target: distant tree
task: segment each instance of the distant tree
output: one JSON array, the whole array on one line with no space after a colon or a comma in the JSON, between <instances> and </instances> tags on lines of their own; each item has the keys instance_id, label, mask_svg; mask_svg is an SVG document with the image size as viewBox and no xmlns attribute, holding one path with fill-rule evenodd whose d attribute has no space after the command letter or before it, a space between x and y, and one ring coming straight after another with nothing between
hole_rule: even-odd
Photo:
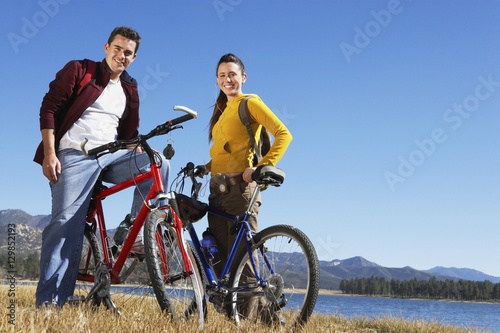
<instances>
[{"instance_id":1,"label":"distant tree","mask_svg":"<svg viewBox=\"0 0 500 333\"><path fill-rule=\"evenodd\" d=\"M40 271L39 264L40 259L40 255L38 251L34 251L34 252L28 255L24 260L24 270L22 275L24 279L25 278L31 279L39 275Z\"/></svg>"},{"instance_id":2,"label":"distant tree","mask_svg":"<svg viewBox=\"0 0 500 333\"><path fill-rule=\"evenodd\" d=\"M343 292L341 293L350 293L349 288L349 281L344 279L343 278L340 282L339 286L339 290Z\"/></svg>"},{"instance_id":3,"label":"distant tree","mask_svg":"<svg viewBox=\"0 0 500 333\"><path fill-rule=\"evenodd\" d=\"M486 280L482 282L480 282L478 283L479 293L479 299L482 300L488 300L492 298L493 287L493 283L490 281Z\"/></svg>"},{"instance_id":4,"label":"distant tree","mask_svg":"<svg viewBox=\"0 0 500 333\"><path fill-rule=\"evenodd\" d=\"M498 283L493 286L493 287L491 296L492 300L500 300L500 283Z\"/></svg>"},{"instance_id":5,"label":"distant tree","mask_svg":"<svg viewBox=\"0 0 500 333\"><path fill-rule=\"evenodd\" d=\"M468 281L464 280L454 281L450 279L439 281L435 276L427 280L419 280L415 279L400 281L393 278L390 282L381 277L372 277L368 278L357 278L349 280L344 279L340 283L340 290L344 293L353 294L372 295L389 296L406 298L411 297L415 298L436 299L471 300L472 301L500 301L500 283L494 284L490 281Z\"/></svg>"},{"instance_id":6,"label":"distant tree","mask_svg":"<svg viewBox=\"0 0 500 333\"><path fill-rule=\"evenodd\" d=\"M4 254L0 254L0 272L1 276L4 276L6 273L8 269L7 268L7 255L6 253Z\"/></svg>"}]
</instances>

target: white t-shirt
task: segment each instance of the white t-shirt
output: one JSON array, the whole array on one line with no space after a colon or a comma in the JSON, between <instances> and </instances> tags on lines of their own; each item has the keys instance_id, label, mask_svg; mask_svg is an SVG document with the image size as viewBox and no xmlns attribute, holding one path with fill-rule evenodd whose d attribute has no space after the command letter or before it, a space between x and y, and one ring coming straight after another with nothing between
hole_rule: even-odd
<instances>
[{"instance_id":1,"label":"white t-shirt","mask_svg":"<svg viewBox=\"0 0 500 333\"><path fill-rule=\"evenodd\" d=\"M84 149L88 150L96 147L116 140L119 121L124 112L126 103L126 97L120 82L115 82L110 80L100 96L82 115L62 137L59 146L59 151L70 148L74 149L81 150L80 144L85 138L89 140Z\"/></svg>"}]
</instances>

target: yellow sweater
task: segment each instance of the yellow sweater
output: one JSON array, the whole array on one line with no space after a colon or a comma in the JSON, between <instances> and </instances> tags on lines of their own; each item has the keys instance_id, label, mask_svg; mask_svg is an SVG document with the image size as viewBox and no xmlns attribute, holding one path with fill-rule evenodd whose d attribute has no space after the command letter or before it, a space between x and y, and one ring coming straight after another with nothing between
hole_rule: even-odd
<instances>
[{"instance_id":1,"label":"yellow sweater","mask_svg":"<svg viewBox=\"0 0 500 333\"><path fill-rule=\"evenodd\" d=\"M252 165L253 155L249 136L246 128L241 121L238 114L238 108L241 100L250 94L243 94L234 98L228 102L222 114L212 130L213 144L210 149L211 161L206 165L212 174L220 173L241 172ZM262 126L266 128L274 138L274 141L269 152L261 160L258 165L268 164L275 165L283 156L288 146L292 140L292 136L286 127L281 121L263 102L257 95L251 94L252 98L248 100L248 109L252 122L251 126L257 142L259 139Z\"/></svg>"}]
</instances>

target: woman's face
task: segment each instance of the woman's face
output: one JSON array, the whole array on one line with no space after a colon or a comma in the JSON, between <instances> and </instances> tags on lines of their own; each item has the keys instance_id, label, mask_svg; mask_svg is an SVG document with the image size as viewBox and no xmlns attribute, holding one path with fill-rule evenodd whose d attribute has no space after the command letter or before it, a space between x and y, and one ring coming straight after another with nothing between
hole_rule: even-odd
<instances>
[{"instance_id":1,"label":"woman's face","mask_svg":"<svg viewBox=\"0 0 500 333\"><path fill-rule=\"evenodd\" d=\"M246 74L242 72L241 68L237 64L233 62L226 63L221 63L218 68L217 75L217 80L219 88L224 92L229 100L230 100L239 95L242 94L242 86L246 79Z\"/></svg>"}]
</instances>

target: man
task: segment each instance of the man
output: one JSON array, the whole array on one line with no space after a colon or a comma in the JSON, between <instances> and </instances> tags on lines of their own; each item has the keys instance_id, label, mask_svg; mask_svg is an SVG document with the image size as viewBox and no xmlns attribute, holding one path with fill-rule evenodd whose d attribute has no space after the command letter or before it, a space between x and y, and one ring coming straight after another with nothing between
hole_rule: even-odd
<instances>
[{"instance_id":1,"label":"man","mask_svg":"<svg viewBox=\"0 0 500 333\"><path fill-rule=\"evenodd\" d=\"M110 183L119 183L131 177L131 172L137 173L149 166L149 159L145 153L140 153L133 157L133 165L139 168L130 169L131 150L121 150L115 153L102 156L98 159L85 156L80 147L82 140L87 139L86 150L119 139L130 139L138 136L139 118L139 100L137 83L125 70L135 60L141 39L138 33L129 27L117 27L111 33L104 49L106 55L103 61L94 63L89 60L77 60L71 61L57 73L56 78L49 84L49 90L43 99L40 111L40 125L42 136L42 142L37 150L34 161L41 164L44 176L49 180L52 197L52 219L43 232L40 266L40 277L36 293L36 305L52 304L61 307L74 292L84 233L85 217L89 206L92 190L101 171L106 169L103 180ZM135 217L142 203L141 192L146 194L152 183L145 182L135 189L131 213ZM164 159L162 163L162 175L166 183L169 170L168 162ZM83 77L87 77L88 84L81 86Z\"/></svg>"}]
</instances>

